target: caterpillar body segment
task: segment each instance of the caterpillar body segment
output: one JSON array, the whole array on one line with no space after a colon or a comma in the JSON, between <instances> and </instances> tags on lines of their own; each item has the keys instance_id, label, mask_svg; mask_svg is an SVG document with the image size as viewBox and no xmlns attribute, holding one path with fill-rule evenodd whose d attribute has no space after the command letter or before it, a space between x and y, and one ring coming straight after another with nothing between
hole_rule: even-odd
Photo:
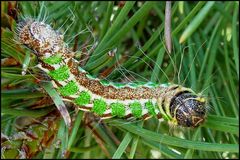
<instances>
[{"instance_id":1,"label":"caterpillar body segment","mask_svg":"<svg viewBox=\"0 0 240 160\"><path fill-rule=\"evenodd\" d=\"M73 103L78 106L80 110L92 112L103 118L119 117L128 119L132 117L140 119L147 119L153 117L162 118L173 123L174 124L186 127L196 127L203 123L206 116L206 100L202 97L194 92L190 88L186 88L179 85L171 84L167 84L161 85L150 82L145 84L141 83L131 83L125 84L109 82L95 78L90 75L83 69L78 66L78 61L74 59L72 53L64 42L62 36L45 23L33 20L28 20L19 24L18 33L20 42L27 46L29 48L34 51L39 61L38 67L46 73L51 78L53 85L63 98L64 99Z\"/></svg>"}]
</instances>

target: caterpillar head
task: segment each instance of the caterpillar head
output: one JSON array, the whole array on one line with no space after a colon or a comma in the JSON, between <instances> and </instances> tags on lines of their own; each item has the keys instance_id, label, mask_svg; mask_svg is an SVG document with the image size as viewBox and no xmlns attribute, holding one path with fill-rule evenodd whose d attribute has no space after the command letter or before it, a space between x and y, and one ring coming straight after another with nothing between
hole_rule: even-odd
<instances>
[{"instance_id":1,"label":"caterpillar head","mask_svg":"<svg viewBox=\"0 0 240 160\"><path fill-rule=\"evenodd\" d=\"M202 97L196 95L191 92L180 92L179 94L175 95L173 99L171 100L170 107L171 116L176 120L178 125L185 127L197 127L204 122L206 115L206 100Z\"/></svg>"},{"instance_id":2,"label":"caterpillar head","mask_svg":"<svg viewBox=\"0 0 240 160\"><path fill-rule=\"evenodd\" d=\"M64 45L63 36L54 30L48 25L43 22L40 22L36 20L32 20L31 19L23 21L22 22L18 24L18 35L20 42L27 46L29 48L33 50L36 55L40 57L43 56L49 56L54 55L54 54L63 52Z\"/></svg>"}]
</instances>

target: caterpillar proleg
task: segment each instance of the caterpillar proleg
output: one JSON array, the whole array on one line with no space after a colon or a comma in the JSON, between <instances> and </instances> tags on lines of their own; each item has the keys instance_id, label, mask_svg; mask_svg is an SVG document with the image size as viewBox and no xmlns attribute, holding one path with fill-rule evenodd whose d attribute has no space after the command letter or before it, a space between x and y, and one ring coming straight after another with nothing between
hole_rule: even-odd
<instances>
[{"instance_id":1,"label":"caterpillar proleg","mask_svg":"<svg viewBox=\"0 0 240 160\"><path fill-rule=\"evenodd\" d=\"M204 122L206 115L206 99L199 94L195 93L192 89L183 87L184 86L173 84L157 84L150 82L144 84L142 83L133 83L123 84L110 82L94 78L86 71L78 66L79 62L73 58L74 56L62 39L64 37L51 28L51 26L43 22L31 19L29 19L18 24L18 34L20 42L24 44L34 52L39 61L38 67L46 73L51 79L53 85L62 97L78 106L80 110L92 112L104 119L113 117L126 118L126 119L131 117L138 118L147 119L151 117L162 118L173 123L173 124L185 127L196 127Z\"/></svg>"}]
</instances>

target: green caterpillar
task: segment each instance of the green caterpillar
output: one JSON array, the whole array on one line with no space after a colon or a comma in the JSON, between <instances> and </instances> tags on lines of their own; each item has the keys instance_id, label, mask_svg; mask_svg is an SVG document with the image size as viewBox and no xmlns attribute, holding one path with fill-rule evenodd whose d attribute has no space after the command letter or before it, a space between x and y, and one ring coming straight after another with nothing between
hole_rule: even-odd
<instances>
[{"instance_id":1,"label":"green caterpillar","mask_svg":"<svg viewBox=\"0 0 240 160\"><path fill-rule=\"evenodd\" d=\"M162 84L162 85L149 82L145 84L141 83L133 83L123 84L104 81L93 77L84 70L78 66L78 62L72 57L74 56L63 40L63 36L60 35L48 25L42 22L29 19L18 24L18 36L21 43L32 49L38 58L39 62L38 67L45 72L50 77L54 87L57 89L62 97L78 106L80 110L92 112L101 117L104 118L118 117L127 119L132 117L137 118L147 119L151 117L162 118L173 123L173 124L188 127L196 127L203 123L206 117L206 99L197 94L189 88L186 88L179 85L171 84Z\"/></svg>"}]
</instances>

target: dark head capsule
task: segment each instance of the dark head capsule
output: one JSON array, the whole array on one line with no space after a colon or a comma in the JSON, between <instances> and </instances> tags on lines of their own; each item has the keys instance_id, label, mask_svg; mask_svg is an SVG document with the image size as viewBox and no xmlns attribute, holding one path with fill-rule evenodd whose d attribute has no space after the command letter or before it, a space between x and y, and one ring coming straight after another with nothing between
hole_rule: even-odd
<instances>
[{"instance_id":1,"label":"dark head capsule","mask_svg":"<svg viewBox=\"0 0 240 160\"><path fill-rule=\"evenodd\" d=\"M206 115L206 101L205 99L194 94L190 92L182 92L181 94L175 95L170 104L170 108L171 116L175 118L178 124L178 125L186 127L197 127L204 122Z\"/></svg>"}]
</instances>

